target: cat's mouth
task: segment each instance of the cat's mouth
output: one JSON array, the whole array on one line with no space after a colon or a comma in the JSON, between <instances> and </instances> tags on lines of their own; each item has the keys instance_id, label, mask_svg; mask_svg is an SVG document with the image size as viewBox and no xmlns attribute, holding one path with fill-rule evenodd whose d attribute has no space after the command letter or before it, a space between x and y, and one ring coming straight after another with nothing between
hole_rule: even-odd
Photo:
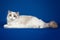
<instances>
[{"instance_id":1,"label":"cat's mouth","mask_svg":"<svg viewBox=\"0 0 60 40\"><path fill-rule=\"evenodd\" d=\"M12 21L14 21L14 19L9 19Z\"/></svg>"}]
</instances>

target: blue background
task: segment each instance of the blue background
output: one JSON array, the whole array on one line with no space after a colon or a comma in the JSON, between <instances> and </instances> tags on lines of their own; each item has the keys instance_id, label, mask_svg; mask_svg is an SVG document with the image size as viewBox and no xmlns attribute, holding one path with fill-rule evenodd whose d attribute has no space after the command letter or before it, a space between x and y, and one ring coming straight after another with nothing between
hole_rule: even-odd
<instances>
[{"instance_id":1,"label":"blue background","mask_svg":"<svg viewBox=\"0 0 60 40\"><path fill-rule=\"evenodd\" d=\"M58 0L0 0L0 40L60 40L60 1ZM33 28L29 29L5 29L4 30L3 25L6 24L6 18L8 10L15 11L19 11L20 13L20 15L30 15L35 16L45 21L46 22L48 22L52 20L55 20L58 24L59 25L57 29L50 28L40 29L31 29Z\"/></svg>"}]
</instances>

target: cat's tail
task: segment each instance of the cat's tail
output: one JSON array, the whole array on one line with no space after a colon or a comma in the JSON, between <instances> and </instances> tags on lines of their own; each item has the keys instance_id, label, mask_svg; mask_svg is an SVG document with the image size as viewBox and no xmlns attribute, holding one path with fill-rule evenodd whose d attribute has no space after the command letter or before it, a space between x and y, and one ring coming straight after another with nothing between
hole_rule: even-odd
<instances>
[{"instance_id":1,"label":"cat's tail","mask_svg":"<svg viewBox=\"0 0 60 40\"><path fill-rule=\"evenodd\" d=\"M58 26L58 24L54 21L50 21L49 23L49 27L53 28L57 28Z\"/></svg>"},{"instance_id":2,"label":"cat's tail","mask_svg":"<svg viewBox=\"0 0 60 40\"><path fill-rule=\"evenodd\" d=\"M48 27L53 28L57 28L58 26L58 25L55 21L51 21L47 23L43 22L40 23L40 28L50 28Z\"/></svg>"},{"instance_id":3,"label":"cat's tail","mask_svg":"<svg viewBox=\"0 0 60 40\"><path fill-rule=\"evenodd\" d=\"M58 26L58 25L55 21L51 21L49 22L44 24L45 29L46 28L50 28L48 27L53 28L57 28Z\"/></svg>"}]
</instances>

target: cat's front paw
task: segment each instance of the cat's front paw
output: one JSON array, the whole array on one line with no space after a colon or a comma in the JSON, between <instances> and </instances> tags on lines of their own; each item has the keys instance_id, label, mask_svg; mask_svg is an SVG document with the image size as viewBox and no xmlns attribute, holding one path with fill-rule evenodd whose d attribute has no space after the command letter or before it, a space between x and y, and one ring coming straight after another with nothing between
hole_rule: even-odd
<instances>
[{"instance_id":1,"label":"cat's front paw","mask_svg":"<svg viewBox=\"0 0 60 40\"><path fill-rule=\"evenodd\" d=\"M8 27L7 23L6 25L5 23L4 28Z\"/></svg>"}]
</instances>

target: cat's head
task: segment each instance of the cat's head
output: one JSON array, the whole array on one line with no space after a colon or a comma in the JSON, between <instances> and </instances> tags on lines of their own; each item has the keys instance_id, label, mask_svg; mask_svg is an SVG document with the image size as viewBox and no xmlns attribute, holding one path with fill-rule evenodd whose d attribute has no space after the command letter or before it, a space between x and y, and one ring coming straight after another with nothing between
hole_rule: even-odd
<instances>
[{"instance_id":1,"label":"cat's head","mask_svg":"<svg viewBox=\"0 0 60 40\"><path fill-rule=\"evenodd\" d=\"M19 17L19 12L8 11L7 20L8 21L13 21Z\"/></svg>"}]
</instances>

